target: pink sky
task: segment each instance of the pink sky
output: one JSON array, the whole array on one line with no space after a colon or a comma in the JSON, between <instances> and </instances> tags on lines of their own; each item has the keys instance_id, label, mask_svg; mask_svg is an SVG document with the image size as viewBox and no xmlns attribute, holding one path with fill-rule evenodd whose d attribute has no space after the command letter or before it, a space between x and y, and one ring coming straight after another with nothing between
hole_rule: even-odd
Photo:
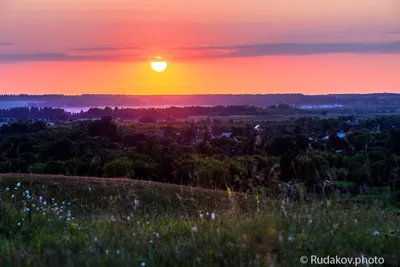
<instances>
[{"instance_id":1,"label":"pink sky","mask_svg":"<svg viewBox=\"0 0 400 267\"><path fill-rule=\"evenodd\" d=\"M212 0L195 1L173 0L116 0L112 1L100 0L35 0L33 5L31 0L1 0L0 5L0 94L20 93L39 94L57 93L70 94L95 93L151 94L228 93L286 93L299 92L307 94L389 92L400 92L400 6L398 0L349 0L345 1L329 0L324 1L308 0L272 0L232 1ZM148 60L157 55L165 56L170 64L164 73L155 73L150 68Z\"/></svg>"}]
</instances>

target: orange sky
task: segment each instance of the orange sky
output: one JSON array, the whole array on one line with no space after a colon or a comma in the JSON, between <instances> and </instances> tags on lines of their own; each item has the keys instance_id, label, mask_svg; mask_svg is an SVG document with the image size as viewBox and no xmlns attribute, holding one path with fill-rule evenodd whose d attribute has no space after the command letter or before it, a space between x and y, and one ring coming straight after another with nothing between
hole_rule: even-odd
<instances>
[{"instance_id":1,"label":"orange sky","mask_svg":"<svg viewBox=\"0 0 400 267\"><path fill-rule=\"evenodd\" d=\"M1 0L0 5L0 94L18 93L41 94L61 93L66 94L101 93L134 94L267 93L302 93L309 94L342 93L400 92L400 6L398 0L349 0L345 2L334 0L319 1L315 0L272 0L234 1L211 0L195 1L173 0L116 0L111 2L104 0L35 0L35 6L28 0ZM151 71L148 59L160 55L166 57L170 63L166 72L158 73Z\"/></svg>"}]
</instances>

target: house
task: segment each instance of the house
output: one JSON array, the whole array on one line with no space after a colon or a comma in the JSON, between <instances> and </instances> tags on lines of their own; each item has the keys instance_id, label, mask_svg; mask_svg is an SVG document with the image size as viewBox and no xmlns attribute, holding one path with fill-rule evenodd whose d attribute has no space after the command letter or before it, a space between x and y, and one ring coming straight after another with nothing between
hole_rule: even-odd
<instances>
[{"instance_id":1,"label":"house","mask_svg":"<svg viewBox=\"0 0 400 267\"><path fill-rule=\"evenodd\" d=\"M230 138L231 136L231 132L223 132L220 136L221 138L224 137Z\"/></svg>"},{"instance_id":2,"label":"house","mask_svg":"<svg viewBox=\"0 0 400 267\"><path fill-rule=\"evenodd\" d=\"M357 120L352 121L348 120L347 123L349 126L355 126L359 125L359 121Z\"/></svg>"},{"instance_id":3,"label":"house","mask_svg":"<svg viewBox=\"0 0 400 267\"><path fill-rule=\"evenodd\" d=\"M337 136L340 138L344 138L346 134L347 133L342 132L338 132L340 133L337 133ZM321 140L325 140L324 141L329 139L329 136L324 136L326 137L321 138Z\"/></svg>"},{"instance_id":4,"label":"house","mask_svg":"<svg viewBox=\"0 0 400 267\"><path fill-rule=\"evenodd\" d=\"M337 133L337 136L340 138L344 138L346 134L343 132L339 132L341 133Z\"/></svg>"}]
</instances>

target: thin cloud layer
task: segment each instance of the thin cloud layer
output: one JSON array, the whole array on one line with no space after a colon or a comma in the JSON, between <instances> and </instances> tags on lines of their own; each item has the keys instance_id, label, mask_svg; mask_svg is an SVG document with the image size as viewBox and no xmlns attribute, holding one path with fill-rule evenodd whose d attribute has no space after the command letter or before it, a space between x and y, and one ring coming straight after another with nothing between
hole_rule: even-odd
<instances>
[{"instance_id":1,"label":"thin cloud layer","mask_svg":"<svg viewBox=\"0 0 400 267\"><path fill-rule=\"evenodd\" d=\"M339 53L378 54L395 54L400 53L400 41L395 42L373 43L274 43L264 44L242 45L201 46L187 47L171 47L167 49L172 52L173 58L182 60L189 59L235 58L242 57L256 57L280 55L280 56L313 55ZM122 47L100 46L98 47L76 48L69 51L80 51L80 54L68 53L42 53L30 54L26 53L18 54L0 54L0 63L9 63L39 61L135 61L144 60L145 56L138 56L143 48L137 47ZM129 50L135 49L134 56ZM121 50L126 52L121 54Z\"/></svg>"},{"instance_id":2,"label":"thin cloud layer","mask_svg":"<svg viewBox=\"0 0 400 267\"><path fill-rule=\"evenodd\" d=\"M0 46L11 46L15 44L11 42L0 42Z\"/></svg>"},{"instance_id":3,"label":"thin cloud layer","mask_svg":"<svg viewBox=\"0 0 400 267\"><path fill-rule=\"evenodd\" d=\"M73 48L72 51L92 52L107 52L114 51L129 50L140 49L140 47L131 47L113 46L99 46L95 47L89 47Z\"/></svg>"},{"instance_id":4,"label":"thin cloud layer","mask_svg":"<svg viewBox=\"0 0 400 267\"><path fill-rule=\"evenodd\" d=\"M379 54L383 54L400 53L400 41L395 42L377 43L278 43L264 44L246 45L224 46L212 46L188 47L185 49L202 50L229 50L235 52L221 54L218 56L214 55L211 57L252 57L272 55L313 55L320 54L343 53Z\"/></svg>"}]
</instances>

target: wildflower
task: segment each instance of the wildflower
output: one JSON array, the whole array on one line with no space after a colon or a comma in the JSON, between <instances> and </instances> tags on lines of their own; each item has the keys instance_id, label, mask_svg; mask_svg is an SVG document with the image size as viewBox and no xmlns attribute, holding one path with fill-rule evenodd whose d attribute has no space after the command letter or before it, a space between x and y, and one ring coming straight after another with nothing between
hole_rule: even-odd
<instances>
[{"instance_id":1,"label":"wildflower","mask_svg":"<svg viewBox=\"0 0 400 267\"><path fill-rule=\"evenodd\" d=\"M27 195L26 198L29 199L31 198L30 195Z\"/></svg>"},{"instance_id":2,"label":"wildflower","mask_svg":"<svg viewBox=\"0 0 400 267\"><path fill-rule=\"evenodd\" d=\"M20 187L21 183L19 181L16 186L19 187Z\"/></svg>"},{"instance_id":3,"label":"wildflower","mask_svg":"<svg viewBox=\"0 0 400 267\"><path fill-rule=\"evenodd\" d=\"M113 214L110 219L111 219L112 222L115 222L116 220Z\"/></svg>"},{"instance_id":4,"label":"wildflower","mask_svg":"<svg viewBox=\"0 0 400 267\"><path fill-rule=\"evenodd\" d=\"M279 241L282 242L283 241L283 237L282 233L279 233Z\"/></svg>"},{"instance_id":5,"label":"wildflower","mask_svg":"<svg viewBox=\"0 0 400 267\"><path fill-rule=\"evenodd\" d=\"M43 198L41 195L39 198L40 203L41 201L42 203Z\"/></svg>"},{"instance_id":6,"label":"wildflower","mask_svg":"<svg viewBox=\"0 0 400 267\"><path fill-rule=\"evenodd\" d=\"M152 233L157 237L155 238L159 238L160 237L159 233L155 232Z\"/></svg>"},{"instance_id":7,"label":"wildflower","mask_svg":"<svg viewBox=\"0 0 400 267\"><path fill-rule=\"evenodd\" d=\"M377 236L378 234L379 236L380 232L376 230L374 230L373 235Z\"/></svg>"},{"instance_id":8,"label":"wildflower","mask_svg":"<svg viewBox=\"0 0 400 267\"><path fill-rule=\"evenodd\" d=\"M311 223L312 223L312 220L310 218L308 222Z\"/></svg>"},{"instance_id":9,"label":"wildflower","mask_svg":"<svg viewBox=\"0 0 400 267\"><path fill-rule=\"evenodd\" d=\"M294 239L294 237L290 236L288 236L288 241L293 241Z\"/></svg>"},{"instance_id":10,"label":"wildflower","mask_svg":"<svg viewBox=\"0 0 400 267\"><path fill-rule=\"evenodd\" d=\"M215 214L213 213L211 213L211 219L214 220L215 218Z\"/></svg>"},{"instance_id":11,"label":"wildflower","mask_svg":"<svg viewBox=\"0 0 400 267\"><path fill-rule=\"evenodd\" d=\"M18 221L17 226L21 226L21 223L19 222Z\"/></svg>"},{"instance_id":12,"label":"wildflower","mask_svg":"<svg viewBox=\"0 0 400 267\"><path fill-rule=\"evenodd\" d=\"M230 188L228 187L227 189L228 197L231 197L232 196L232 192Z\"/></svg>"},{"instance_id":13,"label":"wildflower","mask_svg":"<svg viewBox=\"0 0 400 267\"><path fill-rule=\"evenodd\" d=\"M116 250L116 253L119 254L121 252L118 250Z\"/></svg>"},{"instance_id":14,"label":"wildflower","mask_svg":"<svg viewBox=\"0 0 400 267\"><path fill-rule=\"evenodd\" d=\"M109 250L105 250L106 255L110 254L109 253Z\"/></svg>"},{"instance_id":15,"label":"wildflower","mask_svg":"<svg viewBox=\"0 0 400 267\"><path fill-rule=\"evenodd\" d=\"M127 220L130 221L131 219L131 217L129 216L127 216Z\"/></svg>"},{"instance_id":16,"label":"wildflower","mask_svg":"<svg viewBox=\"0 0 400 267\"><path fill-rule=\"evenodd\" d=\"M358 221L355 217L354 221L357 225Z\"/></svg>"},{"instance_id":17,"label":"wildflower","mask_svg":"<svg viewBox=\"0 0 400 267\"><path fill-rule=\"evenodd\" d=\"M138 226L140 223L140 221L137 221Z\"/></svg>"},{"instance_id":18,"label":"wildflower","mask_svg":"<svg viewBox=\"0 0 400 267\"><path fill-rule=\"evenodd\" d=\"M97 237L94 237L94 242L98 242L98 241Z\"/></svg>"},{"instance_id":19,"label":"wildflower","mask_svg":"<svg viewBox=\"0 0 400 267\"><path fill-rule=\"evenodd\" d=\"M141 265L143 267L146 265L145 262L142 262Z\"/></svg>"},{"instance_id":20,"label":"wildflower","mask_svg":"<svg viewBox=\"0 0 400 267\"><path fill-rule=\"evenodd\" d=\"M203 214L200 214L200 217L203 221Z\"/></svg>"},{"instance_id":21,"label":"wildflower","mask_svg":"<svg viewBox=\"0 0 400 267\"><path fill-rule=\"evenodd\" d=\"M243 234L243 239L246 239L247 237L247 235L245 234Z\"/></svg>"},{"instance_id":22,"label":"wildflower","mask_svg":"<svg viewBox=\"0 0 400 267\"><path fill-rule=\"evenodd\" d=\"M70 202L66 205L70 206L72 204Z\"/></svg>"},{"instance_id":23,"label":"wildflower","mask_svg":"<svg viewBox=\"0 0 400 267\"><path fill-rule=\"evenodd\" d=\"M11 189L8 187L7 186L6 191L9 191Z\"/></svg>"},{"instance_id":24,"label":"wildflower","mask_svg":"<svg viewBox=\"0 0 400 267\"><path fill-rule=\"evenodd\" d=\"M27 190L26 189L25 194L29 195L29 190Z\"/></svg>"},{"instance_id":25,"label":"wildflower","mask_svg":"<svg viewBox=\"0 0 400 267\"><path fill-rule=\"evenodd\" d=\"M135 211L139 206L139 202L140 204L139 200L135 199L134 202L134 207Z\"/></svg>"},{"instance_id":26,"label":"wildflower","mask_svg":"<svg viewBox=\"0 0 400 267\"><path fill-rule=\"evenodd\" d=\"M11 196L12 199L16 197L15 196L13 193Z\"/></svg>"},{"instance_id":27,"label":"wildflower","mask_svg":"<svg viewBox=\"0 0 400 267\"><path fill-rule=\"evenodd\" d=\"M219 235L220 232L220 229L218 228L217 227L216 231Z\"/></svg>"},{"instance_id":28,"label":"wildflower","mask_svg":"<svg viewBox=\"0 0 400 267\"><path fill-rule=\"evenodd\" d=\"M149 240L149 243L152 244L154 242L151 240Z\"/></svg>"},{"instance_id":29,"label":"wildflower","mask_svg":"<svg viewBox=\"0 0 400 267\"><path fill-rule=\"evenodd\" d=\"M55 200L53 196L52 201L54 201Z\"/></svg>"},{"instance_id":30,"label":"wildflower","mask_svg":"<svg viewBox=\"0 0 400 267\"><path fill-rule=\"evenodd\" d=\"M146 221L146 224L149 224L149 221Z\"/></svg>"},{"instance_id":31,"label":"wildflower","mask_svg":"<svg viewBox=\"0 0 400 267\"><path fill-rule=\"evenodd\" d=\"M47 202L45 201L42 203L45 205L47 205Z\"/></svg>"},{"instance_id":32,"label":"wildflower","mask_svg":"<svg viewBox=\"0 0 400 267\"><path fill-rule=\"evenodd\" d=\"M198 227L194 226L192 227L192 231L197 232L197 228Z\"/></svg>"}]
</instances>

